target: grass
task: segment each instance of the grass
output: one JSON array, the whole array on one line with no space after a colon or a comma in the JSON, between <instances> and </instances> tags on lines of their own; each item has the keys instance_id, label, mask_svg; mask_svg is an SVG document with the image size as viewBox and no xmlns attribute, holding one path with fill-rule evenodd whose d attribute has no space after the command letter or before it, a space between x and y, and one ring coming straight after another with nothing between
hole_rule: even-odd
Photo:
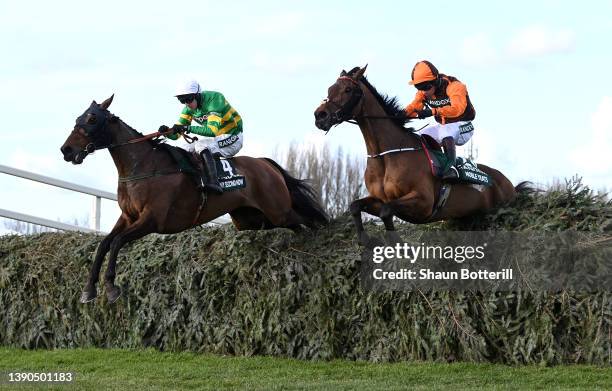
<instances>
[{"instance_id":1,"label":"grass","mask_svg":"<svg viewBox=\"0 0 612 391\"><path fill-rule=\"evenodd\" d=\"M289 390L296 389L319 390L338 390L471 389L610 389L612 382L612 372L610 367L602 368L581 365L548 367L458 363L446 364L425 362L392 364L345 361L303 361L265 357L228 357L190 353L163 353L153 350L128 350L106 349L42 350L31 351L27 350L0 348L0 371L3 377L0 381L0 389L81 389L92 390L105 389L128 390L184 390L188 389L207 390L237 389L260 390ZM51 387L47 386L17 386L6 384L7 371L34 372L71 371L76 373L76 383Z\"/></svg>"}]
</instances>

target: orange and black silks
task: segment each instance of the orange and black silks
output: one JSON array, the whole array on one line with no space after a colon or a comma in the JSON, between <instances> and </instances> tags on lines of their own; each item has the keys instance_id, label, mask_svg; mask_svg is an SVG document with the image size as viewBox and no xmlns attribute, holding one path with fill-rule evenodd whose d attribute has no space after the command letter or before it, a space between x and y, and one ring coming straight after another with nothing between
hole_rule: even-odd
<instances>
[{"instance_id":1,"label":"orange and black silks","mask_svg":"<svg viewBox=\"0 0 612 391\"><path fill-rule=\"evenodd\" d=\"M438 123L443 124L464 121L472 121L475 117L475 110L471 102L465 85L454 77L440 74L439 84L437 83L433 98L426 98L424 91L417 91L415 98L406 108L406 114L410 117L417 117L416 112L424 109L425 102L431 109L433 115Z\"/></svg>"}]
</instances>

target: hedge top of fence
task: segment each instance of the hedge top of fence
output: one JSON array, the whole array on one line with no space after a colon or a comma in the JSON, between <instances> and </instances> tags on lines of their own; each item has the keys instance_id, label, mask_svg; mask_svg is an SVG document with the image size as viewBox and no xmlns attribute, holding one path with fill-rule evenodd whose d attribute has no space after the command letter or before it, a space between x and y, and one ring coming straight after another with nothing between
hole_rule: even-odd
<instances>
[{"instance_id":1,"label":"hedge top of fence","mask_svg":"<svg viewBox=\"0 0 612 391\"><path fill-rule=\"evenodd\" d=\"M191 230L174 235L150 235L123 248L119 258L117 282L126 294L115 306L106 305L104 297L88 306L77 302L101 236L91 234L47 233L26 236L12 235L0 237L0 345L30 348L84 347L89 346L126 347L154 346L160 349L204 351L225 354L261 354L305 358L340 358L393 361L409 359L555 363L568 362L605 363L609 358L610 302L608 292L575 295L567 292L533 295L528 292L498 293L410 292L365 292L359 285L360 252L351 218L345 214L320 231L295 233L285 229L237 232L231 225ZM408 235L419 230L545 230L550 231L577 230L607 237L612 229L612 203L604 196L594 194L578 182L568 182L565 187L521 197L513 204L470 219L417 226L399 223L398 229ZM369 222L367 230L382 232L385 227Z\"/></svg>"}]
</instances>

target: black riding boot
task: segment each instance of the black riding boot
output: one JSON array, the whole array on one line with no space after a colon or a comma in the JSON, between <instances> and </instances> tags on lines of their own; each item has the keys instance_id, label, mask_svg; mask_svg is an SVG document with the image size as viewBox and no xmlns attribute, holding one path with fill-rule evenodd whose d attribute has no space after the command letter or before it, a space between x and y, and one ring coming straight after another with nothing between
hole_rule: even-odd
<instances>
[{"instance_id":1,"label":"black riding boot","mask_svg":"<svg viewBox=\"0 0 612 391\"><path fill-rule=\"evenodd\" d=\"M455 144L453 137L447 137L442 140L442 145L444 148L444 152L448 160L446 167L446 169L442 175L442 179L458 179L459 175L457 170L455 166L456 157L456 153Z\"/></svg>"},{"instance_id":2,"label":"black riding boot","mask_svg":"<svg viewBox=\"0 0 612 391\"><path fill-rule=\"evenodd\" d=\"M223 189L222 189L218 180L216 166L211 151L206 148L201 151L201 156L204 163L204 173L205 179L203 176L202 180L205 185L205 189L209 190L215 193L219 194L223 193Z\"/></svg>"}]
</instances>

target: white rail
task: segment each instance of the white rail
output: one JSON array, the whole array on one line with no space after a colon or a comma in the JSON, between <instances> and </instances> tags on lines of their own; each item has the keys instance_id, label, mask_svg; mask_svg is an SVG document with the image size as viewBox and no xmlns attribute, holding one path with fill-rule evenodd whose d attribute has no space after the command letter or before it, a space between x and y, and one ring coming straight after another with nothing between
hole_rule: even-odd
<instances>
[{"instance_id":1,"label":"white rail","mask_svg":"<svg viewBox=\"0 0 612 391\"><path fill-rule=\"evenodd\" d=\"M51 228L70 231L91 232L97 232L102 233L98 230L73 225L51 220L29 215L11 211L10 210L0 209L0 216L11 219L21 221Z\"/></svg>"},{"instance_id":2,"label":"white rail","mask_svg":"<svg viewBox=\"0 0 612 391\"><path fill-rule=\"evenodd\" d=\"M101 198L117 201L116 194L77 184L72 183L4 165L0 165L0 173L3 173L46 184L94 196L93 210L93 217L90 228L82 227L28 215L3 209L0 209L0 217L3 217L61 230L67 230L85 232L98 232L103 233L100 229L101 203Z\"/></svg>"},{"instance_id":3,"label":"white rail","mask_svg":"<svg viewBox=\"0 0 612 391\"><path fill-rule=\"evenodd\" d=\"M92 210L93 218L91 222L90 228L82 227L29 215L4 209L0 209L0 217L22 221L55 229L84 232L91 232L106 233L101 231L100 232L101 198L117 201L117 195L113 193L53 178L0 164L0 173L7 174L38 182L94 196L94 200ZM223 224L231 221L227 214L210 222L209 224Z\"/></svg>"}]
</instances>

